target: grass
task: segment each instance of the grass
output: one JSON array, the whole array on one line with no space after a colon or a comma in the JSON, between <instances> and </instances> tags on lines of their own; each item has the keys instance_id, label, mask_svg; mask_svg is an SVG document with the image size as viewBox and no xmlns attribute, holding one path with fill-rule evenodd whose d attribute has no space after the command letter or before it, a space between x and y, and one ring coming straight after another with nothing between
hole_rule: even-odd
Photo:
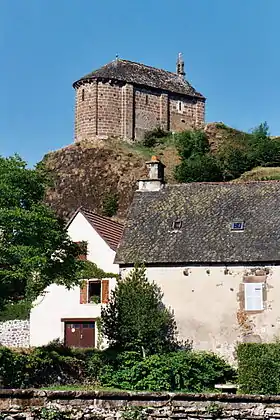
<instances>
[{"instance_id":1,"label":"grass","mask_svg":"<svg viewBox=\"0 0 280 420\"><path fill-rule=\"evenodd\" d=\"M250 171L244 173L238 178L231 182L236 182L236 183L240 182L253 181L259 181L276 180L280 180L280 167L259 167L255 168Z\"/></svg>"}]
</instances>

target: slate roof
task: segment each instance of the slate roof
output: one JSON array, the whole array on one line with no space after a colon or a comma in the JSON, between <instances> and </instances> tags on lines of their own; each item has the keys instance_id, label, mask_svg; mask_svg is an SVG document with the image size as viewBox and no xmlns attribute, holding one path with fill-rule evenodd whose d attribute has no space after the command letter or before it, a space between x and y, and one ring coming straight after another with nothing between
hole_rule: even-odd
<instances>
[{"instance_id":1,"label":"slate roof","mask_svg":"<svg viewBox=\"0 0 280 420\"><path fill-rule=\"evenodd\" d=\"M116 254L115 262L122 264L132 264L138 261L148 264L226 263L271 262L280 261L280 182L274 181L238 183L194 183L175 185L167 185L160 191L147 192L143 191L136 192L129 212L122 239ZM245 231L231 231L231 222L245 221ZM181 229L174 229L173 224L177 219L182 221Z\"/></svg>"},{"instance_id":2,"label":"slate roof","mask_svg":"<svg viewBox=\"0 0 280 420\"><path fill-rule=\"evenodd\" d=\"M74 89L80 83L84 81L88 81L92 79L103 79L112 80L130 83L137 85L163 90L183 95L198 97L204 99L203 95L198 92L184 79L180 77L175 73L174 73L127 60L117 59L90 73L80 79L73 84Z\"/></svg>"},{"instance_id":3,"label":"slate roof","mask_svg":"<svg viewBox=\"0 0 280 420\"><path fill-rule=\"evenodd\" d=\"M108 218L97 214L87 209L81 207L75 211L68 223L68 227L73 220L78 212L81 212L87 220L91 225L104 240L112 250L116 251L118 245L120 241L123 231L123 225Z\"/></svg>"}]
</instances>

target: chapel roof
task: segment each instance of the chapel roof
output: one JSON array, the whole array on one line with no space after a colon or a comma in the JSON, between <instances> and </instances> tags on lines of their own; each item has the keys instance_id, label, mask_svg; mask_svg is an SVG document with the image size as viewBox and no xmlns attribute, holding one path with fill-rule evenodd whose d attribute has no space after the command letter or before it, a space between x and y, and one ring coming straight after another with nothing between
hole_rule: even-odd
<instances>
[{"instance_id":1,"label":"chapel roof","mask_svg":"<svg viewBox=\"0 0 280 420\"><path fill-rule=\"evenodd\" d=\"M195 90L188 81L178 75L178 74L139 63L121 59L117 59L112 61L98 69L91 72L80 79L73 84L73 88L84 82L88 82L95 79L111 80L118 81L151 88L172 92L177 94L190 96L205 99L203 95Z\"/></svg>"},{"instance_id":2,"label":"chapel roof","mask_svg":"<svg viewBox=\"0 0 280 420\"><path fill-rule=\"evenodd\" d=\"M275 262L280 261L280 182L274 181L265 181L261 182L237 183L191 183L176 185L166 185L159 191L139 191L135 193L125 226L123 236L117 251L115 262L124 265L129 265L138 262L154 265L198 263L248 263ZM244 229L233 230L239 223L244 224Z\"/></svg>"}]
</instances>

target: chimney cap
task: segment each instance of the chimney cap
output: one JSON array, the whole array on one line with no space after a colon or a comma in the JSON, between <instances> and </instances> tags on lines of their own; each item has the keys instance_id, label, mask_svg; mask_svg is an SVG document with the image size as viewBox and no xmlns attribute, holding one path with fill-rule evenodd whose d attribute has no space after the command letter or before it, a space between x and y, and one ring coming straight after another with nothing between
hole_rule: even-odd
<instances>
[{"instance_id":1,"label":"chimney cap","mask_svg":"<svg viewBox=\"0 0 280 420\"><path fill-rule=\"evenodd\" d=\"M158 163L162 165L164 168L165 166L161 161L159 157L155 155L153 155L150 160L151 161L147 161L146 164Z\"/></svg>"}]
</instances>

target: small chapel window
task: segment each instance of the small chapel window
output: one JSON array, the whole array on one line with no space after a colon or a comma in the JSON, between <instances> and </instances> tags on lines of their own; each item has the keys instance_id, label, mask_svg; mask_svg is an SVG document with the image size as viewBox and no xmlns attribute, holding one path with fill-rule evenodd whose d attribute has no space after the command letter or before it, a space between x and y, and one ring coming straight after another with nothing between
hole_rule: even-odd
<instances>
[{"instance_id":1,"label":"small chapel window","mask_svg":"<svg viewBox=\"0 0 280 420\"><path fill-rule=\"evenodd\" d=\"M84 101L85 97L85 91L86 90L82 89L82 101Z\"/></svg>"},{"instance_id":2,"label":"small chapel window","mask_svg":"<svg viewBox=\"0 0 280 420\"><path fill-rule=\"evenodd\" d=\"M183 105L182 101L178 101L177 104L177 109L179 112L183 112Z\"/></svg>"},{"instance_id":3,"label":"small chapel window","mask_svg":"<svg viewBox=\"0 0 280 420\"><path fill-rule=\"evenodd\" d=\"M145 100L145 104L148 105L148 95L146 95Z\"/></svg>"}]
</instances>

